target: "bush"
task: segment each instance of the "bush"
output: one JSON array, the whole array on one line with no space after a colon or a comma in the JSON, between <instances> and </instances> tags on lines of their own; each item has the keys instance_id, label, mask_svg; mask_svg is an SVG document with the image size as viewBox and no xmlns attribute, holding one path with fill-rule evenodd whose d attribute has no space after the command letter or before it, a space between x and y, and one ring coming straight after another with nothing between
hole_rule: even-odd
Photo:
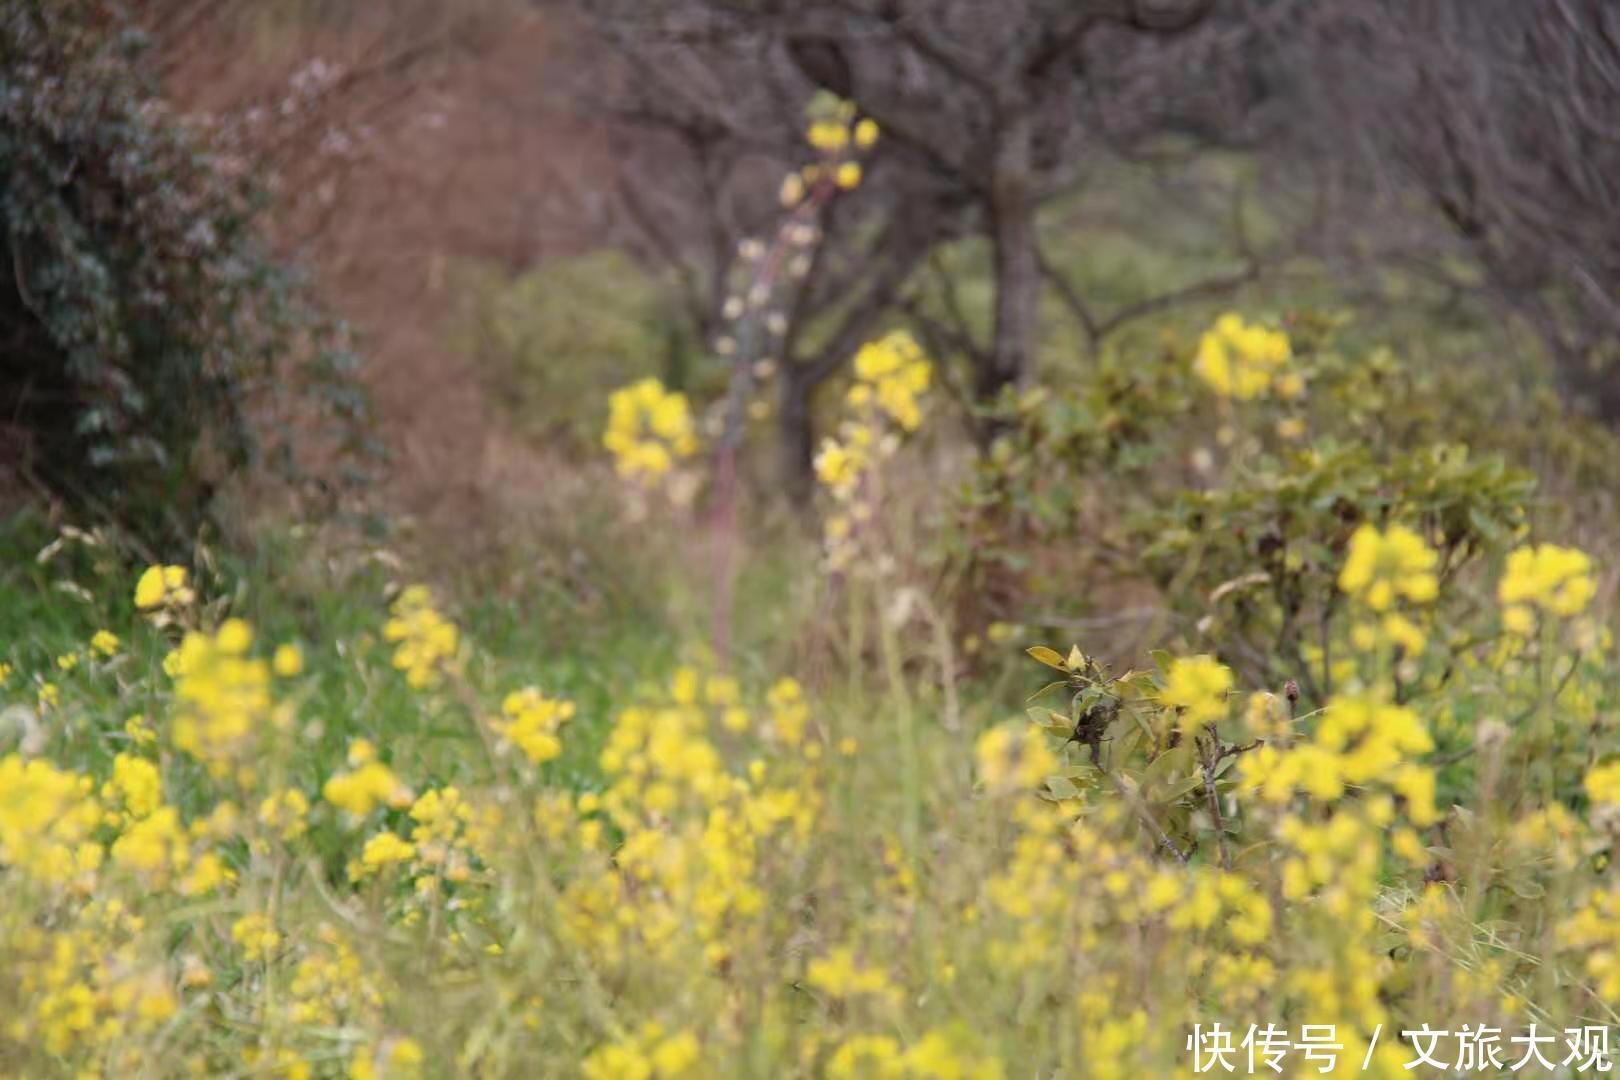
<instances>
[{"instance_id":1,"label":"bush","mask_svg":"<svg viewBox=\"0 0 1620 1080\"><path fill-rule=\"evenodd\" d=\"M463 312L455 328L458 347L478 358L484 379L519 431L576 449L595 448L609 391L653 374L679 388L691 345L667 310L656 280L627 256L610 250L555 260L511 278L495 267L472 265L462 269Z\"/></svg>"},{"instance_id":2,"label":"bush","mask_svg":"<svg viewBox=\"0 0 1620 1080\"><path fill-rule=\"evenodd\" d=\"M20 467L72 506L90 507L147 537L186 534L207 514L214 493L227 476L268 452L293 477L313 444L350 451L361 447L363 403L347 377L353 363L332 328L304 303L292 273L269 254L257 231L263 203L249 183L167 110L141 65L144 41L112 5L99 0L7 0L0 4L0 322L8 345L0 359L0 413L23 448ZM313 400L330 429L290 420L288 409Z\"/></svg>"}]
</instances>

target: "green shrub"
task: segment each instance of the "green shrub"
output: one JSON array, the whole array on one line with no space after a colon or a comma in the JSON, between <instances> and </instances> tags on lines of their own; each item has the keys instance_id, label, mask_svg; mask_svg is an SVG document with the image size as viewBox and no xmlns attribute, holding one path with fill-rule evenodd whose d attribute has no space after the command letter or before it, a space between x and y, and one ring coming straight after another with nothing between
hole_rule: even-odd
<instances>
[{"instance_id":1,"label":"green shrub","mask_svg":"<svg viewBox=\"0 0 1620 1080\"><path fill-rule=\"evenodd\" d=\"M245 179L166 109L142 64L144 39L104 0L3 0L0 13L0 319L7 346L0 358L0 413L23 448L20 465L67 503L113 517L137 534L183 536L196 527L225 477L270 451L290 476L314 448L358 450L364 403L347 377L354 361L337 344L337 333L306 305L293 274L268 252L257 231L263 203ZM323 422L290 421L290 404L318 403Z\"/></svg>"},{"instance_id":2,"label":"green shrub","mask_svg":"<svg viewBox=\"0 0 1620 1080\"><path fill-rule=\"evenodd\" d=\"M610 391L648 375L657 375L677 389L683 384L690 343L669 311L658 282L629 257L615 251L600 251L576 257L552 260L513 277L491 266L470 265L462 269L463 307L454 329L457 348L474 355L495 399L525 434L579 447L596 447Z\"/></svg>"}]
</instances>

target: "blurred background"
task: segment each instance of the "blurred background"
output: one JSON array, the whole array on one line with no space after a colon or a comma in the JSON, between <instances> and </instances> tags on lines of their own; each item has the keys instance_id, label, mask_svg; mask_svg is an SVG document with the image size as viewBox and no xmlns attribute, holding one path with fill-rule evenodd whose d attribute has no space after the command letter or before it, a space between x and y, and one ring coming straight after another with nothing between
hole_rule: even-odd
<instances>
[{"instance_id":1,"label":"blurred background","mask_svg":"<svg viewBox=\"0 0 1620 1080\"><path fill-rule=\"evenodd\" d=\"M754 516L810 502L815 447L831 430L856 346L890 328L907 328L937 362L933 471L954 477L1009 424L1005 406L1032 388L1144 387L1179 363L1216 312L1232 309L1333 319L1346 356L1386 345L1445 385L1399 407L1487 447L1566 419L1596 433L1620 424L1620 216L1620 11L1600 0L1454 0L1417 6L1396 0L824 0L466 0L462 2L6 0L3 36L3 216L0 267L0 486L5 499L115 519L151 542L211 523L239 530L273 507L409 524L462 554L569 527L602 501L600 435L611 390L648 375L687 395L716 431L734 371L736 303L761 287L748 242L768 243L788 221L783 180L817 159L804 137L817 101L847 100L883 134L863 156L859 188L819 202L789 286L772 284L769 340L745 344L764 362L740 457ZM1117 436L1133 421L1107 403L1096 421Z\"/></svg>"}]
</instances>

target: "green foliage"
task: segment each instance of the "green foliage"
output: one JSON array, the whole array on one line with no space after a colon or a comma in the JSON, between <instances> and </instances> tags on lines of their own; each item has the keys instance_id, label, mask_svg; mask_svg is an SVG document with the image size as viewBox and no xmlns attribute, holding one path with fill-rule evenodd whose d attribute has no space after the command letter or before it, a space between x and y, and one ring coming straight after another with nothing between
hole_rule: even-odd
<instances>
[{"instance_id":1,"label":"green foliage","mask_svg":"<svg viewBox=\"0 0 1620 1080\"><path fill-rule=\"evenodd\" d=\"M659 376L675 390L684 386L690 345L668 311L657 281L627 256L613 251L601 251L576 257L556 259L511 278L495 266L464 266L459 285L464 305L453 332L459 347L477 358L492 395L523 433L580 447L596 447L609 392L646 376Z\"/></svg>"},{"instance_id":2,"label":"green foliage","mask_svg":"<svg viewBox=\"0 0 1620 1080\"><path fill-rule=\"evenodd\" d=\"M143 38L104 0L6 1L0 9L0 313L8 344L0 364L0 412L23 441L22 466L69 503L89 507L148 537L187 535L207 513L215 490L231 473L268 454L288 476L324 453L347 454L364 448L363 401L349 378L354 364L332 328L304 303L292 274L268 253L257 232L262 204L235 164L221 160L164 106L142 64Z\"/></svg>"},{"instance_id":3,"label":"green foliage","mask_svg":"<svg viewBox=\"0 0 1620 1080\"><path fill-rule=\"evenodd\" d=\"M1177 610L1198 623L1200 637L1252 655L1281 657L1285 674L1298 674L1316 688L1300 650L1307 629L1331 616L1337 601L1336 578L1351 533L1360 523L1399 521L1438 541L1443 575L1452 576L1489 549L1499 549L1525 521L1525 505L1535 485L1529 473L1507 467L1500 457L1471 458L1466 447L1435 446L1380 456L1366 444L1340 445L1323 441L1314 449L1262 460L1221 487L1181 492L1169 505L1144 511L1131 523L1146 570Z\"/></svg>"},{"instance_id":4,"label":"green foliage","mask_svg":"<svg viewBox=\"0 0 1620 1080\"><path fill-rule=\"evenodd\" d=\"M1268 675L1274 658L1298 668L1301 622L1329 613L1345 542L1358 523L1400 521L1436 538L1451 574L1522 526L1536 483L1526 464L1545 465L1549 452L1587 472L1599 466L1587 443L1535 435L1544 415L1539 396L1501 393L1485 405L1479 375L1401 359L1386 347L1347 346L1355 326L1344 313L1303 309L1284 320L1292 342L1288 393L1269 392L1254 401L1225 398L1201 381L1192 370L1193 344L1166 334L1157 347L1109 347L1075 378L1007 403L1001 415L1004 432L970 477L959 501L957 528L944 539L945 556L981 594L997 597L992 616L1017 619L1034 603L1062 605L1077 581L1123 571L1163 596L1169 622L1191 628L1190 641L1226 643L1257 676Z\"/></svg>"}]
</instances>

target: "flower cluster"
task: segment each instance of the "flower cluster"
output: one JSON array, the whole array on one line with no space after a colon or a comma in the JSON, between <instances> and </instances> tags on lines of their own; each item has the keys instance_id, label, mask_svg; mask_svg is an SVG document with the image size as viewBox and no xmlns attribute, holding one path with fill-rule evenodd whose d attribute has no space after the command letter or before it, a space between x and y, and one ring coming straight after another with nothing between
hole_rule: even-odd
<instances>
[{"instance_id":1,"label":"flower cluster","mask_svg":"<svg viewBox=\"0 0 1620 1080\"><path fill-rule=\"evenodd\" d=\"M1298 379L1282 377L1292 354L1289 338L1283 331L1246 323L1237 314L1223 314L1201 338L1194 362L1196 374L1220 396L1242 400L1254 399L1274 389L1284 396L1297 396L1304 388Z\"/></svg>"},{"instance_id":2,"label":"flower cluster","mask_svg":"<svg viewBox=\"0 0 1620 1080\"><path fill-rule=\"evenodd\" d=\"M396 644L393 660L394 667L404 672L410 685L419 689L429 686L455 661L459 645L459 632L456 625L437 611L430 591L425 586L414 585L403 589L392 605L390 618L383 627L383 638Z\"/></svg>"},{"instance_id":3,"label":"flower cluster","mask_svg":"<svg viewBox=\"0 0 1620 1080\"><path fill-rule=\"evenodd\" d=\"M1210 656L1176 659L1167 674L1166 683L1160 693L1160 699L1165 705L1182 710L1182 715L1189 725L1197 726L1223 719L1227 714L1226 698L1232 688L1233 682L1231 671Z\"/></svg>"},{"instance_id":4,"label":"flower cluster","mask_svg":"<svg viewBox=\"0 0 1620 1080\"><path fill-rule=\"evenodd\" d=\"M1244 768L1247 781L1267 801L1283 803L1301 789L1322 802L1338 800L1348 788L1380 783L1406 798L1408 816L1417 824L1430 824L1438 818L1434 803L1435 781L1432 771L1414 763L1413 759L1433 749L1432 739L1412 710L1363 696L1336 700L1325 709L1313 737L1287 749L1269 744L1254 751Z\"/></svg>"},{"instance_id":5,"label":"flower cluster","mask_svg":"<svg viewBox=\"0 0 1620 1080\"><path fill-rule=\"evenodd\" d=\"M507 695L502 704L503 720L496 725L500 734L521 750L531 763L539 765L561 755L562 744L558 734L559 728L574 716L575 707L572 702L547 698L537 688L527 687Z\"/></svg>"},{"instance_id":6,"label":"flower cluster","mask_svg":"<svg viewBox=\"0 0 1620 1080\"><path fill-rule=\"evenodd\" d=\"M1584 611L1596 593L1590 557L1578 550L1547 544L1522 547L1509 554L1504 574L1499 584L1498 595L1503 606L1503 624L1512 634L1527 635L1534 631L1537 613L1557 618L1571 617Z\"/></svg>"},{"instance_id":7,"label":"flower cluster","mask_svg":"<svg viewBox=\"0 0 1620 1080\"><path fill-rule=\"evenodd\" d=\"M104 814L95 799L92 779L63 771L42 760L24 760L15 753L0 759L0 863L15 872L45 885L62 885L89 878L102 862L104 851L91 839Z\"/></svg>"},{"instance_id":8,"label":"flower cluster","mask_svg":"<svg viewBox=\"0 0 1620 1080\"><path fill-rule=\"evenodd\" d=\"M689 405L684 394L666 389L658 379L648 377L614 391L609 399L609 416L602 444L614 455L616 472L621 476L651 487L673 470L678 462L695 454L699 444Z\"/></svg>"},{"instance_id":9,"label":"flower cluster","mask_svg":"<svg viewBox=\"0 0 1620 1080\"><path fill-rule=\"evenodd\" d=\"M1620 888L1592 890L1584 904L1559 927L1560 942L1566 948L1578 951L1584 958L1584 973L1594 981L1596 992L1606 1001L1620 1000Z\"/></svg>"},{"instance_id":10,"label":"flower cluster","mask_svg":"<svg viewBox=\"0 0 1620 1080\"><path fill-rule=\"evenodd\" d=\"M647 1022L631 1037L602 1047L590 1054L582 1064L582 1074L585 1080L623 1080L632 1076L649 1080L669 1080L693 1074L701 1062L701 1045L693 1033L685 1030L669 1034L657 1022Z\"/></svg>"},{"instance_id":11,"label":"flower cluster","mask_svg":"<svg viewBox=\"0 0 1620 1080\"><path fill-rule=\"evenodd\" d=\"M1418 623L1397 608L1398 604L1428 605L1438 596L1439 581L1436 572L1440 557L1418 534L1396 523L1382 532L1372 525L1361 525L1351 537L1347 556L1338 578L1339 589L1353 598L1375 618L1357 623L1355 634L1357 647L1370 652L1383 642L1398 646L1406 657L1418 656L1427 644L1426 635Z\"/></svg>"},{"instance_id":12,"label":"flower cluster","mask_svg":"<svg viewBox=\"0 0 1620 1080\"><path fill-rule=\"evenodd\" d=\"M1420 604L1432 602L1438 594L1437 555L1419 535L1400 525L1392 525L1382 533L1375 526L1363 525L1351 536L1347 557L1338 579L1339 588L1364 603L1374 612L1388 612L1399 598Z\"/></svg>"},{"instance_id":13,"label":"flower cluster","mask_svg":"<svg viewBox=\"0 0 1620 1080\"><path fill-rule=\"evenodd\" d=\"M347 753L349 769L334 774L323 787L322 793L327 801L356 818L366 817L378 806L402 808L410 804L413 797L409 788L384 764L377 759L375 748L370 741L362 739L354 742Z\"/></svg>"},{"instance_id":14,"label":"flower cluster","mask_svg":"<svg viewBox=\"0 0 1620 1080\"><path fill-rule=\"evenodd\" d=\"M273 709L270 664L249 654L254 632L243 620L231 619L222 624L215 633L188 632L168 665L175 677L175 694L179 705L173 720L172 738L176 747L203 763L217 778L232 775L244 786L251 786L255 778L254 763L261 740L274 728L287 729L286 715Z\"/></svg>"},{"instance_id":15,"label":"flower cluster","mask_svg":"<svg viewBox=\"0 0 1620 1080\"><path fill-rule=\"evenodd\" d=\"M899 330L860 348L854 362L855 381L846 395L847 414L840 424L838 436L825 438L814 462L817 477L839 506L826 520L825 535L829 564L836 569L846 567L854 559L856 529L873 518L878 495L869 479L875 475L879 463L893 455L900 445L899 435L915 431L922 421L921 395L928 389L933 366L910 335Z\"/></svg>"},{"instance_id":16,"label":"flower cluster","mask_svg":"<svg viewBox=\"0 0 1620 1080\"><path fill-rule=\"evenodd\" d=\"M858 116L858 110L853 102L823 98L813 102L810 108L812 119L805 133L806 143L816 152L818 160L784 178L780 192L782 206L790 209L799 205L810 192L822 187L830 191L855 189L860 183L863 173L857 154L871 149L879 138L879 128L873 119Z\"/></svg>"},{"instance_id":17,"label":"flower cluster","mask_svg":"<svg viewBox=\"0 0 1620 1080\"><path fill-rule=\"evenodd\" d=\"M910 334L903 331L895 331L876 341L865 344L857 352L853 365L856 382L847 393L848 404L858 413L871 408L886 416L907 433L915 431L922 420L918 397L928 389L933 366Z\"/></svg>"},{"instance_id":18,"label":"flower cluster","mask_svg":"<svg viewBox=\"0 0 1620 1080\"><path fill-rule=\"evenodd\" d=\"M891 678L910 692L879 699L851 680L762 676L753 663L605 673L599 684L525 656L523 673L491 663L418 588L375 617L401 678L377 649L310 646L319 677L303 680L304 650L263 645L249 625L190 602L174 625L118 627L14 655L27 677L1 685L0 722L22 715L44 733L0 754L0 1057L19 1074L173 1072L323 1077L462 1075L950 1077L1175 1075L1185 1063L1182 1037L1219 1000L1226 1023L1297 1017L1335 1026L1345 1056L1378 1075L1406 1074L1376 1034L1406 1026L1600 1015L1620 993L1620 900L1610 863L1620 831L1620 770L1597 631L1582 645L1485 635L1457 645L1440 557L1414 532L1359 530L1340 573L1319 573L1321 652L1296 657L1335 685L1249 690L1244 677L1290 661L1215 642L1238 671L1208 655L1154 656L1158 672L1114 675L1099 657L1035 647L1029 655L1062 675L1063 700L1010 723L996 705L949 703L917 653L899 657ZM1510 564L1503 602L1562 619L1594 606L1589 564L1537 549ZM1356 641L1356 624L1393 615L1421 618L1443 644L1400 666ZM881 384L905 368L881 359L864 368L870 396L852 403L901 431ZM1472 741L1439 775L1426 756L1450 733ZM40 718L32 706L43 675L59 684L62 707ZM1508 724L1528 704L1538 721Z\"/></svg>"},{"instance_id":19,"label":"flower cluster","mask_svg":"<svg viewBox=\"0 0 1620 1080\"><path fill-rule=\"evenodd\" d=\"M1005 794L1034 791L1056 770L1058 763L1039 731L1024 725L1003 724L990 729L980 736L975 746L975 758L979 777L991 793Z\"/></svg>"},{"instance_id":20,"label":"flower cluster","mask_svg":"<svg viewBox=\"0 0 1620 1080\"><path fill-rule=\"evenodd\" d=\"M154 565L146 568L137 581L134 596L135 607L146 612L156 612L162 609L176 609L185 607L194 601L195 595L189 584L189 576L186 568L178 565L158 566Z\"/></svg>"}]
</instances>

